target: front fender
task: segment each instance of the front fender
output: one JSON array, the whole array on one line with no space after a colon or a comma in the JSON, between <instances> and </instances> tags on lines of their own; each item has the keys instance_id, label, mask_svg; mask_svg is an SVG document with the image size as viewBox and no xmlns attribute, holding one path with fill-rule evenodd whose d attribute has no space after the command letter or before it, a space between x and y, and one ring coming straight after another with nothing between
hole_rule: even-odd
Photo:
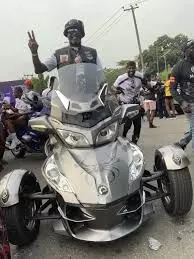
<instances>
[{"instance_id":1,"label":"front fender","mask_svg":"<svg viewBox=\"0 0 194 259\"><path fill-rule=\"evenodd\" d=\"M0 182L0 206L3 207L9 207L19 203L19 191L20 185L24 176L26 176L30 175L30 172L24 169L18 169L12 171L3 177ZM8 199L6 202L3 202L2 197L7 191Z\"/></svg>"},{"instance_id":2,"label":"front fender","mask_svg":"<svg viewBox=\"0 0 194 259\"><path fill-rule=\"evenodd\" d=\"M182 149L177 146L173 145L168 145L170 146L165 146L155 151L155 166L157 170L161 170L161 169L159 164L161 160L166 168L164 169L169 170L178 170L183 169L189 166L190 164L190 162L186 154L183 149Z\"/></svg>"}]
</instances>

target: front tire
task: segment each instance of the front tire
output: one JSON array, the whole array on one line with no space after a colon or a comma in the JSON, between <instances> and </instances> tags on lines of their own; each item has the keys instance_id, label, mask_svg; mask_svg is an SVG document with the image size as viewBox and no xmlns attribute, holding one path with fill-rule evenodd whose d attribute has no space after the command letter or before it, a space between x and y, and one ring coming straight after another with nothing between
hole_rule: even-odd
<instances>
[{"instance_id":1,"label":"front tire","mask_svg":"<svg viewBox=\"0 0 194 259\"><path fill-rule=\"evenodd\" d=\"M29 244L36 239L39 232L40 224L40 220L32 219L32 218L40 207L41 206L41 202L37 200L34 200L23 197L22 193L23 194L30 194L41 191L40 186L36 180L35 176L31 173L27 173L23 178L20 185L19 198L19 203L10 207L2 208L7 228L9 240L13 245L23 246Z\"/></svg>"},{"instance_id":2,"label":"front tire","mask_svg":"<svg viewBox=\"0 0 194 259\"><path fill-rule=\"evenodd\" d=\"M183 216L187 214L190 210L192 206L193 196L193 192L191 176L188 168L183 168L185 169L178 170L174 170L168 171L165 173L165 177L158 182L159 187L164 193L168 194L170 194L165 197L162 198L162 202L165 209L167 213L171 216Z\"/></svg>"},{"instance_id":3,"label":"front tire","mask_svg":"<svg viewBox=\"0 0 194 259\"><path fill-rule=\"evenodd\" d=\"M9 240L11 244L21 246L27 245L34 241L36 239L39 232L40 225L40 221L38 220L34 220L34 222L29 222L28 226L25 221L28 220L24 218L24 207L23 209L20 203L13 206L6 208L3 209L4 216L6 220L7 229L8 233Z\"/></svg>"}]
</instances>

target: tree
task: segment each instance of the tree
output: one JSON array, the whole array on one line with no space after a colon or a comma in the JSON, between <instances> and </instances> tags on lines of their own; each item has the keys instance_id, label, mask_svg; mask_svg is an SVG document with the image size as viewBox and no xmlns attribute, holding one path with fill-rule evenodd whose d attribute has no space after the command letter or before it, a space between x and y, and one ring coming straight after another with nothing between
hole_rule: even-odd
<instances>
[{"instance_id":1,"label":"tree","mask_svg":"<svg viewBox=\"0 0 194 259\"><path fill-rule=\"evenodd\" d=\"M47 88L49 77L48 75L46 78L45 78L43 74L39 74L38 77L39 78L32 78L33 87L34 91L35 91L41 94L43 90Z\"/></svg>"},{"instance_id":2,"label":"tree","mask_svg":"<svg viewBox=\"0 0 194 259\"><path fill-rule=\"evenodd\" d=\"M117 66L122 67L126 67L126 66L129 61L130 60L122 60L118 62L117 61Z\"/></svg>"},{"instance_id":3,"label":"tree","mask_svg":"<svg viewBox=\"0 0 194 259\"><path fill-rule=\"evenodd\" d=\"M120 75L126 72L126 68L125 68L128 61L129 60L122 60L118 62L117 61L117 66L121 67L119 68L105 68L104 71L106 79L107 83L108 81L109 86L112 86L119 75Z\"/></svg>"},{"instance_id":4,"label":"tree","mask_svg":"<svg viewBox=\"0 0 194 259\"><path fill-rule=\"evenodd\" d=\"M164 56L166 53L167 66L168 64L171 68L175 63L176 65L177 61L183 57L182 49L183 47L186 43L188 39L188 37L182 34L180 34L174 37L169 37L168 35L164 35L160 37L152 44L147 49L143 51L143 55L145 67L145 71L150 74L155 75L158 71L157 66L157 62L158 60L159 70L160 72L164 71L165 67L165 63ZM140 69L141 67L140 56L139 58L138 56L138 62Z\"/></svg>"}]
</instances>

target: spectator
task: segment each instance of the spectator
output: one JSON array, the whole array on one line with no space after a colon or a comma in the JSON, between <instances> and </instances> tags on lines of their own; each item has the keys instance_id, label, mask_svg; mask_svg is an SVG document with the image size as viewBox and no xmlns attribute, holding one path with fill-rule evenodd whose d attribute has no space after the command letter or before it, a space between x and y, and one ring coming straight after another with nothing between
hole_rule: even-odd
<instances>
[{"instance_id":1,"label":"spectator","mask_svg":"<svg viewBox=\"0 0 194 259\"><path fill-rule=\"evenodd\" d=\"M20 142L18 138L17 138L15 126L20 126L25 125L27 124L28 112L29 114L31 110L31 106L25 103L22 99L23 91L21 87L15 87L14 90L14 95L16 99L16 102L15 107L10 106L12 105L6 104L5 109L12 110L13 113L10 118L5 118L5 125L10 135L10 138L12 142L10 148L11 149L17 148L15 147L20 144Z\"/></svg>"},{"instance_id":2,"label":"spectator","mask_svg":"<svg viewBox=\"0 0 194 259\"><path fill-rule=\"evenodd\" d=\"M157 112L160 119L162 119L166 114L166 112L164 106L164 87L161 81L159 81L157 82L158 88L156 101L157 107Z\"/></svg>"},{"instance_id":3,"label":"spectator","mask_svg":"<svg viewBox=\"0 0 194 259\"><path fill-rule=\"evenodd\" d=\"M194 71L193 67L194 61L194 40L188 40L183 49L185 58L184 59L179 61L174 67L171 74L170 81L171 81L170 90L173 97L180 105L189 121L190 127L190 129L181 140L177 143L174 143L183 149L185 149L192 139L192 108L194 101L194 95L193 91L194 87Z\"/></svg>"},{"instance_id":4,"label":"spectator","mask_svg":"<svg viewBox=\"0 0 194 259\"><path fill-rule=\"evenodd\" d=\"M134 61L130 61L127 63L126 70L127 68L127 73L120 75L117 79L114 84L114 88L115 88L120 91L119 97L119 102L121 105L124 104L140 104L139 98L141 87L142 89L142 77L140 73L136 71L136 64ZM132 138L132 142L136 144L137 144L138 140L140 136L141 128L141 113L140 113L132 120L126 117L126 121L124 126L123 137L126 137L128 132L131 127L132 122L134 126L134 130Z\"/></svg>"},{"instance_id":5,"label":"spectator","mask_svg":"<svg viewBox=\"0 0 194 259\"><path fill-rule=\"evenodd\" d=\"M166 110L168 114L168 115L170 118L175 117L176 117L175 113L175 109L174 102L170 89L170 76L171 76L169 73L168 78L168 79L165 84L165 104ZM171 110L172 108L173 115L171 114Z\"/></svg>"},{"instance_id":6,"label":"spectator","mask_svg":"<svg viewBox=\"0 0 194 259\"><path fill-rule=\"evenodd\" d=\"M153 123L156 111L156 98L155 96L158 89L158 85L154 82L150 80L150 76L147 76L147 82L146 86L143 87L144 91L144 108L147 115L147 117L149 124L149 128L157 128Z\"/></svg>"}]
</instances>

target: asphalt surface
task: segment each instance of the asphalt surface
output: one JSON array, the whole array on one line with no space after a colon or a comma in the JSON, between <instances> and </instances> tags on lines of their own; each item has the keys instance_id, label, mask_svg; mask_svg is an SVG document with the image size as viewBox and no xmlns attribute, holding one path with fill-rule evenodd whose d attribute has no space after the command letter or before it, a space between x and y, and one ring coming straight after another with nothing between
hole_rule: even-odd
<instances>
[{"instance_id":1,"label":"asphalt surface","mask_svg":"<svg viewBox=\"0 0 194 259\"><path fill-rule=\"evenodd\" d=\"M146 224L134 233L124 238L111 243L101 244L87 243L56 235L53 231L51 222L42 222L39 237L34 243L27 247L20 249L12 245L12 254L13 258L25 259L29 258L38 259L46 258L47 259L60 259L64 258L69 259L77 259L83 258L87 259L100 258L118 258L122 259L131 258L151 258L157 259L162 258L194 258L194 209L183 219L176 220L168 216L165 212L160 201L154 202L155 213ZM175 119L164 119L162 120L156 119L155 123L159 127L156 129L149 129L146 121L143 124L140 146L144 153L147 168L152 169L153 165L155 149L163 145L176 142L184 133L187 129L188 124L184 116L179 116ZM5 158L8 162L3 174L8 172L13 169L18 168L24 168L32 170L40 180L42 186L44 181L41 175L40 167L43 162L43 157L35 155L29 155L23 159L14 159L12 155L6 152ZM150 249L148 240L151 237L157 240L161 243L160 249L156 251ZM191 146L189 146L186 151L192 162L190 168L191 175L194 181L194 160L192 157Z\"/></svg>"}]
</instances>

